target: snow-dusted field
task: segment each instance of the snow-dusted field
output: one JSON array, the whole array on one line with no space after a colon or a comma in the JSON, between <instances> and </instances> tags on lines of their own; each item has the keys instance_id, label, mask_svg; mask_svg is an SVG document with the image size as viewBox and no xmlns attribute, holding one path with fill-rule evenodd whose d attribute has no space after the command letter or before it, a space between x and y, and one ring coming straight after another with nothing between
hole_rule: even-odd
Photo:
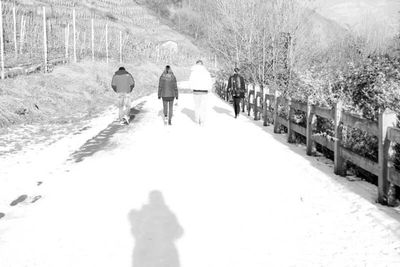
<instances>
[{"instance_id":1,"label":"snow-dusted field","mask_svg":"<svg viewBox=\"0 0 400 267\"><path fill-rule=\"evenodd\" d=\"M135 102L139 111L131 125L123 127L113 124L72 154L71 148L80 146L85 140L73 138L42 152L49 158L49 163L36 168L26 168L24 163L4 165L3 174L10 178L14 171L19 175L38 176L45 183L36 189L44 197L29 206L24 201L11 209L0 222L0 267L48 267L133 266L133 255L140 245L141 266L157 266L168 267L168 257L176 257L170 241L174 235L166 207L160 205L147 209L142 207L148 200L150 191L158 190L183 230L183 235L175 241L180 265L186 267L349 266L400 266L400 215L396 210L375 204L376 190L373 186L361 181L352 182L334 175L329 162L317 157L307 157L303 147L287 144L283 135L273 134L271 127L261 127L261 122L255 122L244 116L234 119L232 108L213 95L209 97L209 114L207 124L202 127L194 123L193 99L191 94L181 94L171 126L164 126L161 117L161 103L154 94ZM170 255L154 265L145 265L143 254L156 255L161 244ZM160 244L144 241L147 246L136 242L131 230L132 226L137 236L163 237ZM110 114L90 129L105 127L114 119ZM145 223L139 228L132 214L142 214ZM84 132L89 140L95 133ZM145 219L156 218L157 222Z\"/></svg>"}]
</instances>

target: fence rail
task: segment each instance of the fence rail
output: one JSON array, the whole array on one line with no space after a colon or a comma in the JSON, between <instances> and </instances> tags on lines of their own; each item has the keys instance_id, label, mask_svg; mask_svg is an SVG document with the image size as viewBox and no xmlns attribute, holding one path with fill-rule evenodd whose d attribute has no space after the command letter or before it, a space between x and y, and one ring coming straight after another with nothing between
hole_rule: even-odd
<instances>
[{"instance_id":1,"label":"fence rail","mask_svg":"<svg viewBox=\"0 0 400 267\"><path fill-rule=\"evenodd\" d=\"M281 125L287 127L287 142L294 142L295 133L296 133L306 138L306 151L307 155L314 155L316 143L334 152L334 173L345 177L346 173L346 162L350 162L371 173L378 176L378 201L383 204L387 204L392 205L395 198L395 194L394 185L400 186L400 172L392 166L391 157L392 151L391 146L395 143L400 143L400 129L396 127L397 119L395 113L389 110L386 110L380 114L378 121L373 121L362 118L360 116L344 111L340 102L336 103L334 107L330 108L313 105L294 99L290 99L275 95L267 94L263 95L259 92L255 93L254 89L247 92L242 106L250 117L253 110L254 120L262 119L264 127L273 124L274 128L274 133L279 133ZM366 158L346 148L342 145L344 127L350 128L356 128L366 132L371 135L378 137L378 162ZM334 136L318 134L314 133L318 116L333 121L334 125ZM229 96L223 83L216 83L216 93L223 99L229 101ZM303 111L306 115L306 127L297 124L294 120L294 115L298 111ZM278 112L281 106L288 108L288 118L284 117Z\"/></svg>"}]
</instances>

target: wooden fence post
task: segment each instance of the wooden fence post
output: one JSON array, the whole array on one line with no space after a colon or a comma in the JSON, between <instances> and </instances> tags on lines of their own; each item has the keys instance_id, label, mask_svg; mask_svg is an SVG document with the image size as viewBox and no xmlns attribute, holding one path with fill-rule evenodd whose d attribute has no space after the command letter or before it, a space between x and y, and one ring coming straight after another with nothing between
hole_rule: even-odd
<instances>
[{"instance_id":1,"label":"wooden fence post","mask_svg":"<svg viewBox=\"0 0 400 267\"><path fill-rule=\"evenodd\" d=\"M264 94L263 105L263 110L262 108L263 114L263 126L268 126L268 122L267 111L269 104L269 102L266 102L270 100L267 100L267 96L268 95Z\"/></svg>"},{"instance_id":2,"label":"wooden fence post","mask_svg":"<svg viewBox=\"0 0 400 267\"><path fill-rule=\"evenodd\" d=\"M68 23L65 29L65 57L68 62L69 56L69 39L70 27L69 23Z\"/></svg>"},{"instance_id":3,"label":"wooden fence post","mask_svg":"<svg viewBox=\"0 0 400 267\"><path fill-rule=\"evenodd\" d=\"M92 17L91 22L91 43L92 61L94 61L94 20Z\"/></svg>"},{"instance_id":4,"label":"wooden fence post","mask_svg":"<svg viewBox=\"0 0 400 267\"><path fill-rule=\"evenodd\" d=\"M80 50L79 55L81 55L81 57L85 57L86 47L86 31L83 31L83 45L81 45L81 49Z\"/></svg>"},{"instance_id":5,"label":"wooden fence post","mask_svg":"<svg viewBox=\"0 0 400 267\"><path fill-rule=\"evenodd\" d=\"M76 16L75 7L73 10L73 47L74 59L74 63L78 62L77 61L76 48Z\"/></svg>"},{"instance_id":6,"label":"wooden fence post","mask_svg":"<svg viewBox=\"0 0 400 267\"><path fill-rule=\"evenodd\" d=\"M288 143L293 143L294 141L294 132L292 128L292 118L294 113L294 109L292 107L292 100L290 97L288 100L289 111L288 112L288 128L287 126L288 134L287 139Z\"/></svg>"},{"instance_id":7,"label":"wooden fence post","mask_svg":"<svg viewBox=\"0 0 400 267\"><path fill-rule=\"evenodd\" d=\"M251 91L252 90L249 90L248 94L247 107L247 111L249 117L251 113ZM253 88L254 90L254 87Z\"/></svg>"},{"instance_id":8,"label":"wooden fence post","mask_svg":"<svg viewBox=\"0 0 400 267\"><path fill-rule=\"evenodd\" d=\"M106 41L106 62L108 65L109 61L108 56L109 56L108 47L108 24L106 24L106 39L105 37Z\"/></svg>"},{"instance_id":9,"label":"wooden fence post","mask_svg":"<svg viewBox=\"0 0 400 267\"><path fill-rule=\"evenodd\" d=\"M390 140L387 139L387 131L388 127L396 127L397 118L395 113L387 108L385 111L380 113L378 122L379 126L379 133L378 138L379 144L378 148L379 148L378 160L380 169L380 172L378 176L378 202L382 204L387 204L388 202L387 195L389 187L388 174L388 159L389 155L388 155L390 147Z\"/></svg>"},{"instance_id":10,"label":"wooden fence post","mask_svg":"<svg viewBox=\"0 0 400 267\"><path fill-rule=\"evenodd\" d=\"M274 129L274 133L279 133L279 127L280 127L278 119L279 115L278 111L279 107L280 97L279 98L276 90L275 94L274 111L273 115Z\"/></svg>"},{"instance_id":11,"label":"wooden fence post","mask_svg":"<svg viewBox=\"0 0 400 267\"><path fill-rule=\"evenodd\" d=\"M254 120L258 120L258 99L257 94L254 90L253 103L253 108Z\"/></svg>"},{"instance_id":12,"label":"wooden fence post","mask_svg":"<svg viewBox=\"0 0 400 267\"><path fill-rule=\"evenodd\" d=\"M3 27L3 23L2 0L0 0L0 55L1 63L0 61L1 67L1 79L4 80L5 78L4 61L4 42Z\"/></svg>"},{"instance_id":13,"label":"wooden fence post","mask_svg":"<svg viewBox=\"0 0 400 267\"><path fill-rule=\"evenodd\" d=\"M122 63L122 31L120 30L119 48L121 49L119 49L120 59L120 63Z\"/></svg>"},{"instance_id":14,"label":"wooden fence post","mask_svg":"<svg viewBox=\"0 0 400 267\"><path fill-rule=\"evenodd\" d=\"M43 40L44 58L44 71L46 74L48 70L47 63L48 63L47 56L47 32L46 11L44 5L43 7Z\"/></svg>"},{"instance_id":15,"label":"wooden fence post","mask_svg":"<svg viewBox=\"0 0 400 267\"><path fill-rule=\"evenodd\" d=\"M343 159L341 151L342 129L341 121L342 109L342 102L337 102L334 109L335 113L334 126L335 133L334 152L334 173L338 175L345 176L346 174L345 164L345 160Z\"/></svg>"},{"instance_id":16,"label":"wooden fence post","mask_svg":"<svg viewBox=\"0 0 400 267\"><path fill-rule=\"evenodd\" d=\"M24 15L21 16L20 33L20 42L19 53L22 54L23 50L24 43L25 27L26 22L24 16Z\"/></svg>"},{"instance_id":17,"label":"wooden fence post","mask_svg":"<svg viewBox=\"0 0 400 267\"><path fill-rule=\"evenodd\" d=\"M316 117L314 111L314 105L311 105L309 101L307 101L308 105L307 106L307 117L306 136L306 141L307 145L306 154L310 156L314 154L315 150L315 144L313 140L313 132L316 122Z\"/></svg>"},{"instance_id":18,"label":"wooden fence post","mask_svg":"<svg viewBox=\"0 0 400 267\"><path fill-rule=\"evenodd\" d=\"M14 38L14 42L15 58L19 57L18 56L17 39L17 33L16 16L16 9L14 4L13 9L13 22Z\"/></svg>"},{"instance_id":19,"label":"wooden fence post","mask_svg":"<svg viewBox=\"0 0 400 267\"><path fill-rule=\"evenodd\" d=\"M245 110L245 97L243 97L241 101L242 103L242 111L244 114ZM245 84L245 91L246 89L245 96L248 91L248 84Z\"/></svg>"}]
</instances>

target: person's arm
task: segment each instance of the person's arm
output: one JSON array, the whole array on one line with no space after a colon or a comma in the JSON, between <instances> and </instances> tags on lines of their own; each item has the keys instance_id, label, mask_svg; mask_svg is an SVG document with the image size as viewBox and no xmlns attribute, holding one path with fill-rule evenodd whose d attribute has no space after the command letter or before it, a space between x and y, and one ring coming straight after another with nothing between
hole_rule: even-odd
<instances>
[{"instance_id":1,"label":"person's arm","mask_svg":"<svg viewBox=\"0 0 400 267\"><path fill-rule=\"evenodd\" d=\"M174 88L175 94L175 98L178 99L178 93L179 95L178 89L176 77L173 77Z\"/></svg>"},{"instance_id":2,"label":"person's arm","mask_svg":"<svg viewBox=\"0 0 400 267\"><path fill-rule=\"evenodd\" d=\"M135 81L132 75L130 73L129 77L130 75L130 81L131 79L130 84L130 90L132 93L132 91L135 86Z\"/></svg>"},{"instance_id":3,"label":"person's arm","mask_svg":"<svg viewBox=\"0 0 400 267\"><path fill-rule=\"evenodd\" d=\"M210 92L212 91L213 85L212 79L210 74L208 71L207 76L207 80L208 86L207 90Z\"/></svg>"},{"instance_id":4,"label":"person's arm","mask_svg":"<svg viewBox=\"0 0 400 267\"><path fill-rule=\"evenodd\" d=\"M189 89L193 90L194 84L194 71L192 71L189 78Z\"/></svg>"},{"instance_id":5,"label":"person's arm","mask_svg":"<svg viewBox=\"0 0 400 267\"><path fill-rule=\"evenodd\" d=\"M116 79L116 75L114 75L112 79L112 81L111 86L114 91L117 92Z\"/></svg>"},{"instance_id":6,"label":"person's arm","mask_svg":"<svg viewBox=\"0 0 400 267\"><path fill-rule=\"evenodd\" d=\"M161 97L161 93L163 85L162 83L163 83L162 75L159 79L158 94L158 99L162 98Z\"/></svg>"},{"instance_id":7,"label":"person's arm","mask_svg":"<svg viewBox=\"0 0 400 267\"><path fill-rule=\"evenodd\" d=\"M228 80L228 84L226 89L229 93L232 86L231 81L231 77L229 77Z\"/></svg>"}]
</instances>

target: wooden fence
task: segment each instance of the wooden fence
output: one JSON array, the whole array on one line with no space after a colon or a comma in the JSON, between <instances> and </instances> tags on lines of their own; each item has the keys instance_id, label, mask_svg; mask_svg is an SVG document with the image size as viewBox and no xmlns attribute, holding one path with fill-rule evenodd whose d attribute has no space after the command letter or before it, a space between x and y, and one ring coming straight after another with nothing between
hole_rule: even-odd
<instances>
[{"instance_id":1,"label":"wooden fence","mask_svg":"<svg viewBox=\"0 0 400 267\"><path fill-rule=\"evenodd\" d=\"M294 142L295 133L296 133L306 138L306 155L314 155L316 143L332 151L334 155L334 173L342 176L346 176L346 162L350 162L378 177L378 201L379 203L392 205L395 198L395 194L394 185L400 186L400 172L395 169L390 161L392 151L391 146L395 143L400 143L400 129L396 128L397 118L396 114L390 110L386 110L379 115L379 121L374 121L368 120L354 114L344 111L340 102L336 104L333 108L323 107L306 103L293 99L284 98L280 96L265 94L263 97L260 92L255 93L254 90L249 90L246 95L243 108L247 111L248 116L252 116L256 120L263 119L263 125L268 126L273 124L274 129L274 133L279 133L281 124L287 128L287 141L290 143ZM362 130L378 138L378 161L376 162L359 155L350 150L345 148L342 144L343 140L343 127L350 127ZM325 136L318 134L314 134L317 117L324 118L333 121L334 129L334 136ZM303 111L306 115L306 127L302 126L296 123L293 117L296 111ZM225 100L228 99L225 85L221 83L216 83L216 93ZM288 116L286 117L279 114L279 106L282 105L288 107Z\"/></svg>"}]
</instances>

